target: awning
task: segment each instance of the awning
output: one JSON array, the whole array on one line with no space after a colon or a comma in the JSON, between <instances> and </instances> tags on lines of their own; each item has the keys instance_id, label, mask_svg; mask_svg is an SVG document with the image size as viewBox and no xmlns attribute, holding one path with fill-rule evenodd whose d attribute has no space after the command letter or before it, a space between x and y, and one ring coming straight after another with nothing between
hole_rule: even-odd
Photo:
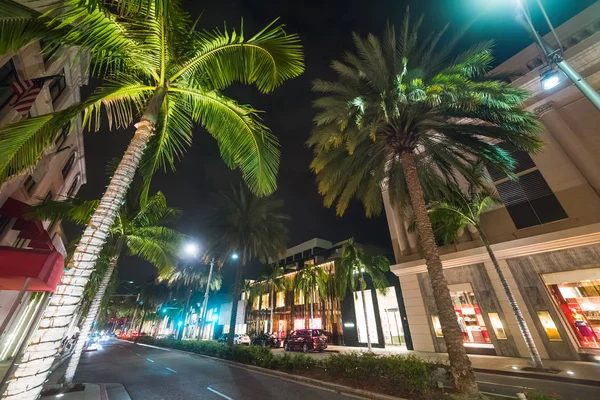
<instances>
[{"instance_id":1,"label":"awning","mask_svg":"<svg viewBox=\"0 0 600 400\"><path fill-rule=\"evenodd\" d=\"M11 247L4 247L0 246L0 290L20 290L27 278L32 278L28 287L28 291L44 291L53 292L60 280L63 274L64 264L64 258L62 254L55 250L22 249Z\"/></svg>"},{"instance_id":2,"label":"awning","mask_svg":"<svg viewBox=\"0 0 600 400\"><path fill-rule=\"evenodd\" d=\"M0 208L0 215L2 215L17 219L12 228L12 229L20 231L18 238L29 239L29 247L37 249L53 250L54 247L50 238L43 226L41 221L34 221L25 219L24 216L26 209L29 205L9 197Z\"/></svg>"}]
</instances>

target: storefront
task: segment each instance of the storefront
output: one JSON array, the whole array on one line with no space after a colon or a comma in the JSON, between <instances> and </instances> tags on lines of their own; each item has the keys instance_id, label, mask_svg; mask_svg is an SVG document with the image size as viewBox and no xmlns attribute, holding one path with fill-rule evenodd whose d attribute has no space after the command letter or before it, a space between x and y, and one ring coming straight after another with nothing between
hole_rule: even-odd
<instances>
[{"instance_id":1,"label":"storefront","mask_svg":"<svg viewBox=\"0 0 600 400\"><path fill-rule=\"evenodd\" d=\"M543 276L544 281L555 304L559 310L565 324L573 335L578 345L583 349L600 349L600 268L586 269L547 274ZM553 321L538 313L543 326L550 340L562 340Z\"/></svg>"},{"instance_id":2,"label":"storefront","mask_svg":"<svg viewBox=\"0 0 600 400\"><path fill-rule=\"evenodd\" d=\"M398 303L396 290L394 286L387 288L385 294L378 290L377 293L377 300L379 308L379 313L382 329L385 345L406 345Z\"/></svg>"}]
</instances>

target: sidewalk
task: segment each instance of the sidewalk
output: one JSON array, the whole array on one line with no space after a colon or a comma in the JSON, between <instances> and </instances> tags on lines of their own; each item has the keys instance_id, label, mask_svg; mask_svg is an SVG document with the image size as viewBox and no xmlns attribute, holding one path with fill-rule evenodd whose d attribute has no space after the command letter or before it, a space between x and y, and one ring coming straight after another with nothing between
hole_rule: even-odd
<instances>
[{"instance_id":1,"label":"sidewalk","mask_svg":"<svg viewBox=\"0 0 600 400\"><path fill-rule=\"evenodd\" d=\"M531 371L522 371L523 368L530 366L530 360L523 358L516 358L496 356L476 355L469 354L469 357L475 370L482 372L516 375L520 373L528 374L528 376L535 375L541 378L559 378L593 381L600 383L600 363L576 361L544 360L544 367L560 370L560 373L543 373ZM421 358L432 361L447 361L448 357L446 353L436 353L412 351L399 347L389 347L384 349L380 348L373 348L373 352L377 354L388 355L394 354L407 355L412 354ZM366 348L351 347L330 345L327 351L342 353L355 351L367 351Z\"/></svg>"}]
</instances>

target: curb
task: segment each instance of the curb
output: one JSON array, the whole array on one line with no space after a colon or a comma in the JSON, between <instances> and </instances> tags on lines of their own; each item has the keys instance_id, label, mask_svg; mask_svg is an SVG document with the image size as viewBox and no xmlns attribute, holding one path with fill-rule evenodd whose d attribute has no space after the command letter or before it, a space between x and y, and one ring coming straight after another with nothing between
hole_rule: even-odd
<instances>
[{"instance_id":1,"label":"curb","mask_svg":"<svg viewBox=\"0 0 600 400\"><path fill-rule=\"evenodd\" d=\"M479 372L489 374L507 376L511 376L543 380L555 381L590 386L600 387L600 381L586 379L572 378L560 376L552 375L541 374L522 372L516 372L497 370L478 368L474 368L475 372Z\"/></svg>"},{"instance_id":2,"label":"curb","mask_svg":"<svg viewBox=\"0 0 600 400\"><path fill-rule=\"evenodd\" d=\"M408 400L406 399L384 394L369 392L368 391L334 383L306 377L293 375L288 373L256 366L218 358L202 354L175 349L151 346L158 349L165 350L208 359L238 368L271 376L313 387L341 394L345 394L365 399L382 400ZM129 342L135 345L145 345L140 343Z\"/></svg>"}]
</instances>

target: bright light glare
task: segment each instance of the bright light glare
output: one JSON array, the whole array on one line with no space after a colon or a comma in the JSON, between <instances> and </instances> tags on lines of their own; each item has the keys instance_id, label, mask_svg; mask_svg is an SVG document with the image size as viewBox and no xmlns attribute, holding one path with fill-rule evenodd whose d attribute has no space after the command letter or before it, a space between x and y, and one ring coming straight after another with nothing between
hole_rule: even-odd
<instances>
[{"instance_id":1,"label":"bright light glare","mask_svg":"<svg viewBox=\"0 0 600 400\"><path fill-rule=\"evenodd\" d=\"M197 245L194 243L190 243L186 245L185 250L186 254L187 254L194 257L197 255L199 250Z\"/></svg>"},{"instance_id":2,"label":"bright light glare","mask_svg":"<svg viewBox=\"0 0 600 400\"><path fill-rule=\"evenodd\" d=\"M64 394L62 393L60 393L55 396L56 398L60 398L64 396Z\"/></svg>"},{"instance_id":3,"label":"bright light glare","mask_svg":"<svg viewBox=\"0 0 600 400\"><path fill-rule=\"evenodd\" d=\"M182 321L178 321L178 326L180 326L184 323Z\"/></svg>"},{"instance_id":4,"label":"bright light glare","mask_svg":"<svg viewBox=\"0 0 600 400\"><path fill-rule=\"evenodd\" d=\"M572 375L574 375L574 372L572 371L567 371L567 374Z\"/></svg>"},{"instance_id":5,"label":"bright light glare","mask_svg":"<svg viewBox=\"0 0 600 400\"><path fill-rule=\"evenodd\" d=\"M238 255L238 254L235 253L231 255L231 258L235 260L236 258L237 260L239 256Z\"/></svg>"},{"instance_id":6,"label":"bright light glare","mask_svg":"<svg viewBox=\"0 0 600 400\"><path fill-rule=\"evenodd\" d=\"M560 82L560 78L558 74L556 73L551 73L544 76L541 81L543 91L549 90L557 86Z\"/></svg>"}]
</instances>

